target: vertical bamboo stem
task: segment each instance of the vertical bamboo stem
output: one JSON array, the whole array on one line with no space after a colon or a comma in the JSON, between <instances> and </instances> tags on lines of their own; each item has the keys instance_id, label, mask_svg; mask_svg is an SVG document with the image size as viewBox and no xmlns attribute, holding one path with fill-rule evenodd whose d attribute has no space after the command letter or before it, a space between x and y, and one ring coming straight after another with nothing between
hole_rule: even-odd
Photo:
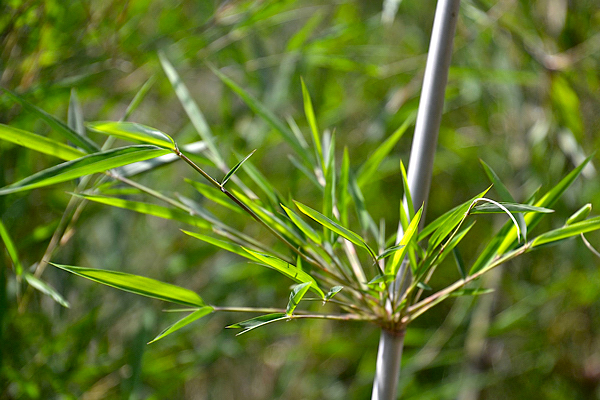
<instances>
[{"instance_id":1,"label":"vertical bamboo stem","mask_svg":"<svg viewBox=\"0 0 600 400\"><path fill-rule=\"evenodd\" d=\"M445 91L452 52L453 42L460 4L460 0L439 0L437 4L423 84L408 170L408 183L415 208L427 203L433 167L433 163L443 108ZM372 395L372 400L395 400L397 395L397 387L400 371L400 364L403 347L404 327L400 327L399 335L382 329L378 351L377 366ZM404 275L402 268L408 268L404 262L398 276ZM399 225L398 237L402 236L402 229Z\"/></svg>"}]
</instances>

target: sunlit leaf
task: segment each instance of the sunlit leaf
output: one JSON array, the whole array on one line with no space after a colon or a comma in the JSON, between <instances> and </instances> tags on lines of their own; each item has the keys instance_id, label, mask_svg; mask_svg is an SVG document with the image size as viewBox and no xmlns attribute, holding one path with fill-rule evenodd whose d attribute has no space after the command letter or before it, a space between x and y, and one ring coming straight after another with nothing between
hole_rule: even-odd
<instances>
[{"instance_id":1,"label":"sunlit leaf","mask_svg":"<svg viewBox=\"0 0 600 400\"><path fill-rule=\"evenodd\" d=\"M175 143L170 136L154 128L137 123L129 122L97 121L99 122L92 122L87 124L87 128L95 132L113 136L130 141L134 141L144 144L149 144L174 151L176 147Z\"/></svg>"},{"instance_id":2,"label":"sunlit leaf","mask_svg":"<svg viewBox=\"0 0 600 400\"><path fill-rule=\"evenodd\" d=\"M575 236L600 229L600 217L593 218L578 222L556 229L550 231L540 235L533 239L530 246L533 248L546 244L569 238Z\"/></svg>"},{"instance_id":3,"label":"sunlit leaf","mask_svg":"<svg viewBox=\"0 0 600 400\"><path fill-rule=\"evenodd\" d=\"M242 160L235 165L224 177L221 183L221 186L225 186L225 185L229 180L237 171L242 165L242 164L252 156L256 150L255 148L248 156L247 156Z\"/></svg>"},{"instance_id":4,"label":"sunlit leaf","mask_svg":"<svg viewBox=\"0 0 600 400\"><path fill-rule=\"evenodd\" d=\"M182 232L190 236L228 251L241 256L255 262L261 262L258 258L254 256L250 253L243 247L237 244L227 241L220 240L209 236L193 232L182 230Z\"/></svg>"},{"instance_id":5,"label":"sunlit leaf","mask_svg":"<svg viewBox=\"0 0 600 400\"><path fill-rule=\"evenodd\" d=\"M299 209L299 210L323 226L338 234L353 243L369 251L369 252L375 259L376 257L373 251L359 235L333 221L317 211L296 201L294 202Z\"/></svg>"},{"instance_id":6,"label":"sunlit leaf","mask_svg":"<svg viewBox=\"0 0 600 400\"><path fill-rule=\"evenodd\" d=\"M582 221L586 219L589 215L591 211L592 207L591 203L588 203L582 207L568 218L565 224L566 225L571 225Z\"/></svg>"},{"instance_id":7,"label":"sunlit leaf","mask_svg":"<svg viewBox=\"0 0 600 400\"><path fill-rule=\"evenodd\" d=\"M23 268L18 255L17 249L15 245L4 224L0 221L0 237L4 243L15 269L15 273L20 276L23 272Z\"/></svg>"},{"instance_id":8,"label":"sunlit leaf","mask_svg":"<svg viewBox=\"0 0 600 400\"><path fill-rule=\"evenodd\" d=\"M48 124L54 130L65 138L81 148L88 153L94 153L99 151L100 149L98 145L85 136L81 135L69 127L68 125L51 115L29 102L20 96L4 88L1 88L12 100L19 103L28 111Z\"/></svg>"},{"instance_id":9,"label":"sunlit leaf","mask_svg":"<svg viewBox=\"0 0 600 400\"><path fill-rule=\"evenodd\" d=\"M87 199L87 200L111 206L131 210L143 214L151 215L161 218L183 222L194 226L210 230L211 224L204 220L193 216L188 213L179 210L144 202L140 202L118 198L97 195L81 194L73 194L71 195L78 197Z\"/></svg>"},{"instance_id":10,"label":"sunlit leaf","mask_svg":"<svg viewBox=\"0 0 600 400\"><path fill-rule=\"evenodd\" d=\"M196 310L190 314L171 325L164 330L152 340L148 344L153 343L178 330L195 321L207 315L211 314L214 310L214 308L210 306L206 306Z\"/></svg>"},{"instance_id":11,"label":"sunlit leaf","mask_svg":"<svg viewBox=\"0 0 600 400\"><path fill-rule=\"evenodd\" d=\"M288 304L286 308L286 315L291 316L299 303L309 289L312 282L306 282L295 286L290 294Z\"/></svg>"},{"instance_id":12,"label":"sunlit leaf","mask_svg":"<svg viewBox=\"0 0 600 400\"><path fill-rule=\"evenodd\" d=\"M391 261L386 265L386 274L389 274L395 276L397 275L399 267L402 261L406 255L409 248L411 242L416 241L419 223L422 215L423 209L422 205L411 221L403 235L403 236L398 245L403 246L400 250L395 252L393 257Z\"/></svg>"},{"instance_id":13,"label":"sunlit leaf","mask_svg":"<svg viewBox=\"0 0 600 400\"><path fill-rule=\"evenodd\" d=\"M136 162L145 160L167 154L168 150L158 148L151 145L136 145L106 151L88 155L75 160L69 161L36 173L20 181L0 189L0 195L23 191L46 186L78 178L83 176L106 171L113 168Z\"/></svg>"},{"instance_id":14,"label":"sunlit leaf","mask_svg":"<svg viewBox=\"0 0 600 400\"><path fill-rule=\"evenodd\" d=\"M0 123L0 139L46 154L57 157L64 160L72 160L84 156L85 153L75 148L46 137L6 125Z\"/></svg>"},{"instance_id":15,"label":"sunlit leaf","mask_svg":"<svg viewBox=\"0 0 600 400\"><path fill-rule=\"evenodd\" d=\"M51 298L59 304L67 308L71 307L66 299L55 290L52 286L28 273L24 273L24 277L28 284L37 290Z\"/></svg>"},{"instance_id":16,"label":"sunlit leaf","mask_svg":"<svg viewBox=\"0 0 600 400\"><path fill-rule=\"evenodd\" d=\"M329 300L331 299L345 287L342 286L333 286L326 295L325 298L325 300Z\"/></svg>"},{"instance_id":17,"label":"sunlit leaf","mask_svg":"<svg viewBox=\"0 0 600 400\"><path fill-rule=\"evenodd\" d=\"M384 250L377 258L379 260L383 259L392 255L396 252L400 250L405 246L403 245L396 245Z\"/></svg>"},{"instance_id":18,"label":"sunlit leaf","mask_svg":"<svg viewBox=\"0 0 600 400\"><path fill-rule=\"evenodd\" d=\"M322 298L326 297L324 293L318 286L314 278L307 273L287 262L271 255L261 253L244 248L248 253L258 259L260 263L283 274L284 275L299 283L310 283L310 288Z\"/></svg>"},{"instance_id":19,"label":"sunlit leaf","mask_svg":"<svg viewBox=\"0 0 600 400\"><path fill-rule=\"evenodd\" d=\"M234 329L244 329L235 335L238 336L248 332L259 327L275 322L285 320L289 318L285 313L273 313L271 314L264 315L250 319L234 324L228 326L225 328Z\"/></svg>"},{"instance_id":20,"label":"sunlit leaf","mask_svg":"<svg viewBox=\"0 0 600 400\"><path fill-rule=\"evenodd\" d=\"M318 160L320 160L322 166L324 166L324 160L322 147L320 139L320 134L316 120L310 95L303 79L301 77L301 82L303 97L305 114L310 127L317 157Z\"/></svg>"},{"instance_id":21,"label":"sunlit leaf","mask_svg":"<svg viewBox=\"0 0 600 400\"><path fill-rule=\"evenodd\" d=\"M509 211L513 213L527 213L531 212L542 213L552 213L555 211L544 207L540 207L524 204L513 203L505 202L497 202ZM470 214L478 214L501 213L505 213L505 210L495 204L487 203L485 204L480 204L474 207L470 212Z\"/></svg>"},{"instance_id":22,"label":"sunlit leaf","mask_svg":"<svg viewBox=\"0 0 600 400\"><path fill-rule=\"evenodd\" d=\"M288 208L281 204L281 206L294 224L311 240L317 244L321 244L322 239L316 231L307 223L303 220L292 210Z\"/></svg>"},{"instance_id":23,"label":"sunlit leaf","mask_svg":"<svg viewBox=\"0 0 600 400\"><path fill-rule=\"evenodd\" d=\"M165 301L189 306L200 307L206 306L204 302L200 296L191 290L149 278L117 271L72 266L50 263L56 267L77 275L102 284L147 297L154 298Z\"/></svg>"}]
</instances>

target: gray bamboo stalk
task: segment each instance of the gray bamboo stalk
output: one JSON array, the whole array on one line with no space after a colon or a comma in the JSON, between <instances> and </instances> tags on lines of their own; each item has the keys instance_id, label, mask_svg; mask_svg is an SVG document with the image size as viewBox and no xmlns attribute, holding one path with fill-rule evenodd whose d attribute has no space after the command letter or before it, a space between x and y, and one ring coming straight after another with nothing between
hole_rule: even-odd
<instances>
[{"instance_id":1,"label":"gray bamboo stalk","mask_svg":"<svg viewBox=\"0 0 600 400\"><path fill-rule=\"evenodd\" d=\"M460 0L439 0L436 9L430 44L425 71L423 84L408 170L408 183L415 208L427 203L440 124L443 110L444 98L452 52L453 44L460 4ZM375 376L372 394L372 400L396 400L401 358L403 348L404 330L400 328L400 332L394 332L382 331L379 344ZM399 225L398 237L402 237L402 229ZM399 276L403 275L402 267L399 272Z\"/></svg>"}]
</instances>

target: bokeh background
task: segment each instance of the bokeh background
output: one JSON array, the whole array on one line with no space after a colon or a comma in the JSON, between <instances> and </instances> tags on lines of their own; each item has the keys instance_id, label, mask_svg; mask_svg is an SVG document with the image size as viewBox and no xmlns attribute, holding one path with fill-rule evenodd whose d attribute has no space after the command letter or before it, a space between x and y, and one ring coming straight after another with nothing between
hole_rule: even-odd
<instances>
[{"instance_id":1,"label":"bokeh background","mask_svg":"<svg viewBox=\"0 0 600 400\"><path fill-rule=\"evenodd\" d=\"M26 99L66 122L70 94L74 87L87 120L118 120L139 88L153 75L156 81L131 120L158 128L184 143L199 140L160 65L156 52L164 50L203 111L230 164L257 147L253 162L279 191L309 204L319 203L288 156L290 148L208 69L209 62L259 98L282 118L293 118L308 138L309 131L303 112L300 76L307 82L321 128L335 130L339 148L348 147L353 170L417 108L436 1L287 0L283 1L47 0L5 0L0 5L0 85L23 95ZM13 399L364 399L370 396L379 332L374 325L312 321L274 324L239 337L223 327L248 317L232 314L210 316L150 346L145 343L177 318L160 302L125 293L48 268L42 276L72 303L69 310L35 291L27 304L18 304L15 272L3 248L0 269L0 398ZM427 217L428 221L489 186L479 159L493 167L518 201L524 201L540 187L547 190L600 145L600 8L596 0L462 0ZM483 278L481 285L497 289L493 295L444 303L417 321L408 329L400 388L402 399L600 399L600 262L577 239L524 256ZM52 260L61 263L121 270L178 284L199 292L207 302L220 305L285 307L290 284L275 274L181 234L178 224L90 203ZM16 242L23 265L28 268L40 260L68 202L73 182L0 198L0 216ZM390 234L396 229L401 188L399 160L407 164L412 135L406 134L365 191L367 207L376 220L385 219ZM600 186L597 155L538 230L560 226L571 213L587 202L600 209ZM0 141L1 187L57 163L55 159ZM194 174L182 164L174 164L139 178L142 183L165 192L192 193L183 179ZM5 96L0 96L0 122L57 138L55 133ZM473 261L504 218L480 218L469 241L460 247L466 261ZM239 228L261 240L271 240L247 218L229 216ZM457 276L452 264L439 272L439 285ZM216 207L210 210L227 219L225 211ZM600 234L587 238L600 246Z\"/></svg>"}]
</instances>

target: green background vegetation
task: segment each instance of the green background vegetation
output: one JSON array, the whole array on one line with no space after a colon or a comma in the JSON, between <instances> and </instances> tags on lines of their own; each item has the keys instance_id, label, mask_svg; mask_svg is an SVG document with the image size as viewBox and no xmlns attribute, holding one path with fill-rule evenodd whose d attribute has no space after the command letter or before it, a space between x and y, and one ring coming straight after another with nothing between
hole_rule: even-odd
<instances>
[{"instance_id":1,"label":"green background vegetation","mask_svg":"<svg viewBox=\"0 0 600 400\"><path fill-rule=\"evenodd\" d=\"M76 89L87 121L120 119L137 90L153 75L157 80L131 120L161 129L183 143L199 140L160 66L157 51L163 49L201 107L230 165L257 147L252 161L280 192L312 205L319 200L287 155L291 150L208 69L208 61L266 103L278 116L293 118L308 138L309 128L303 115L300 76L306 81L321 128L335 129L339 149L347 146L354 169L417 108L435 1L402 1L393 24L382 23L380 2L364 1L177 1L5 1L0 5L0 85L23 95L26 99L65 121L72 87ZM15 276L9 257L3 249L0 272L0 397L10 399L184 398L189 399L362 399L370 396L379 332L375 326L349 322L296 321L271 325L238 338L222 327L246 318L242 315L212 315L152 345L145 344L177 317L161 311L165 304L98 285L49 267L42 276L71 302L69 310L37 292L19 311ZM600 145L600 11L596 1L462 1L427 217L428 221L489 186L478 159L491 165L520 202L541 186L549 188ZM483 279L482 285L498 289L493 295L444 303L408 327L400 390L406 399L451 399L476 393L481 399L600 399L600 273L597 260L578 239L524 256ZM52 261L130 272L181 285L200 293L205 300L221 305L285 306L290 287L283 277L181 234L176 223L89 203ZM40 260L65 208L73 182L0 198L0 216L16 243L25 269ZM367 207L376 220L385 219L390 235L397 224L401 186L399 160L407 164L411 137L407 134L364 191ZM55 159L0 141L0 187L57 163ZM591 165L556 206L557 213L535 231L558 227L580 205L587 202L600 209L600 179ZM193 174L180 162L139 178L146 186L192 196L194 189L182 181ZM5 96L0 96L0 122L55 138L55 133ZM461 249L466 262L472 262L483 243L505 220L503 216L479 218ZM227 209L209 208L249 234L267 241L266 232L245 216L227 215ZM437 285L456 279L456 268L450 264L439 272ZM591 243L599 244L598 233L589 236Z\"/></svg>"}]
</instances>

